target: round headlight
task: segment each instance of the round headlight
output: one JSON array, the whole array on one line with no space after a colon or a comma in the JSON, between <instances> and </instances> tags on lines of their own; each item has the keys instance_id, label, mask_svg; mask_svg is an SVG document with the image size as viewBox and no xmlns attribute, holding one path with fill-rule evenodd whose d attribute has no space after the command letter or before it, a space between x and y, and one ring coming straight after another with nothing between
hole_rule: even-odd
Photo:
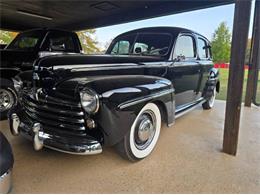
<instances>
[{"instance_id":1,"label":"round headlight","mask_svg":"<svg viewBox=\"0 0 260 195\"><path fill-rule=\"evenodd\" d=\"M93 114L97 112L99 108L99 99L97 93L90 89L86 88L84 88L84 89L80 91L80 98L81 104L84 110L89 114Z\"/></svg>"}]
</instances>

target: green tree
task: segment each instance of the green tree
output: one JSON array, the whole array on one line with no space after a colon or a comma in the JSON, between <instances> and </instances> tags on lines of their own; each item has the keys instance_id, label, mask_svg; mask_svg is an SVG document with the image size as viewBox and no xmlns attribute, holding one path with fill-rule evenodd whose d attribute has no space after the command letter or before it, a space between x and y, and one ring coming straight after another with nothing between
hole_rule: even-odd
<instances>
[{"instance_id":1,"label":"green tree","mask_svg":"<svg viewBox=\"0 0 260 195\"><path fill-rule=\"evenodd\" d=\"M213 59L215 63L228 63L230 60L231 41L231 34L228 27L227 26L226 22L221 22L217 29L215 31L213 35L212 45L211 43L212 49Z\"/></svg>"},{"instance_id":2,"label":"green tree","mask_svg":"<svg viewBox=\"0 0 260 195\"><path fill-rule=\"evenodd\" d=\"M98 46L98 41L97 41L95 36L96 30L94 29L88 29L90 30L86 30L77 32L77 34L81 42L82 48L84 52L85 53L89 54L94 53L99 53L100 51L99 47Z\"/></svg>"},{"instance_id":3,"label":"green tree","mask_svg":"<svg viewBox=\"0 0 260 195\"><path fill-rule=\"evenodd\" d=\"M14 39L17 34L16 32L12 32L8 31L0 30L0 44L8 44Z\"/></svg>"},{"instance_id":4,"label":"green tree","mask_svg":"<svg viewBox=\"0 0 260 195\"><path fill-rule=\"evenodd\" d=\"M246 53L245 59L245 63L247 66L250 62L250 58L251 48L251 42L252 42L250 38L249 37L247 44Z\"/></svg>"}]
</instances>

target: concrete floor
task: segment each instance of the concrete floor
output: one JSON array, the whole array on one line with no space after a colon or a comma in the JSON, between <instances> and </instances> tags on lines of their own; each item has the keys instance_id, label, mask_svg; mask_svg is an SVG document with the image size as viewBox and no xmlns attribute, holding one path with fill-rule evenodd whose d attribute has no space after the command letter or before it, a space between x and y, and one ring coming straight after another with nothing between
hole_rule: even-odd
<instances>
[{"instance_id":1,"label":"concrete floor","mask_svg":"<svg viewBox=\"0 0 260 195\"><path fill-rule=\"evenodd\" d=\"M216 101L215 109L208 111L204 111L199 107L187 114L177 120L174 126L170 128L163 127L157 146L151 155L146 159L136 163L131 163L123 159L117 155L113 148L106 148L102 154L94 156L77 156L65 154L46 149L39 152L34 151L31 143L20 137L14 137L10 135L6 120L0 123L1 130L11 142L14 151L15 161L12 193L260 193L260 108L255 107L242 109L241 131L240 131L238 153L236 157L221 153L223 132L225 103L224 101Z\"/></svg>"}]
</instances>

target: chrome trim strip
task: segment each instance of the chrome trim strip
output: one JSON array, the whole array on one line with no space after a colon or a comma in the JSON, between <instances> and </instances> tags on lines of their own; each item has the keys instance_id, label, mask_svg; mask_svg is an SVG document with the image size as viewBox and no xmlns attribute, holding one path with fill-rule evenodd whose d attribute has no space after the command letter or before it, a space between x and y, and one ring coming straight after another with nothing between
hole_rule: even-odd
<instances>
[{"instance_id":1,"label":"chrome trim strip","mask_svg":"<svg viewBox=\"0 0 260 195\"><path fill-rule=\"evenodd\" d=\"M145 97L141 97L127 102L121 103L118 107L120 108L118 109L123 109L130 106L146 101L148 101L155 98L165 95L169 94L170 93L174 93L174 89L168 89L170 90L166 90L155 94L149 95Z\"/></svg>"},{"instance_id":2,"label":"chrome trim strip","mask_svg":"<svg viewBox=\"0 0 260 195\"><path fill-rule=\"evenodd\" d=\"M1 176L0 177L0 194L5 194L10 192L11 191L12 181L12 169L9 169L8 171Z\"/></svg>"},{"instance_id":3,"label":"chrome trim strip","mask_svg":"<svg viewBox=\"0 0 260 195\"><path fill-rule=\"evenodd\" d=\"M54 70L62 68L63 69L69 69L88 68L105 67L109 67L113 66L112 67L116 65L117 67L124 66L130 67L135 66L140 66L136 63L113 63L111 64L82 64L66 65L53 65L53 68Z\"/></svg>"},{"instance_id":4,"label":"chrome trim strip","mask_svg":"<svg viewBox=\"0 0 260 195\"><path fill-rule=\"evenodd\" d=\"M53 65L53 70L62 69L70 69L73 71L91 70L106 70L123 69L136 68L140 68L157 67L165 67L170 66L166 63L162 65L160 64L152 64L148 62L149 63L144 64L130 63L125 63L103 64L97 64L93 65L89 64L75 65Z\"/></svg>"},{"instance_id":5,"label":"chrome trim strip","mask_svg":"<svg viewBox=\"0 0 260 195\"><path fill-rule=\"evenodd\" d=\"M193 102L182 107L176 110L176 111L174 112L179 114L175 114L175 119L176 119L182 116L196 108L196 105L200 104L201 102L205 101L203 97L200 98L194 102Z\"/></svg>"},{"instance_id":6,"label":"chrome trim strip","mask_svg":"<svg viewBox=\"0 0 260 195\"><path fill-rule=\"evenodd\" d=\"M147 68L162 67L166 67L169 65L140 65L136 64L135 66L121 66L117 65L105 67L88 67L90 66L75 69L72 67L66 69L71 69L72 72L81 71L88 71L105 70L114 70L123 69L140 68Z\"/></svg>"},{"instance_id":7,"label":"chrome trim strip","mask_svg":"<svg viewBox=\"0 0 260 195\"><path fill-rule=\"evenodd\" d=\"M69 154L78 155L93 155L102 153L102 147L100 143L97 143L97 144L90 146L92 147L87 147L84 152L72 152L59 149L55 148L50 146L44 145L44 147L60 152Z\"/></svg>"},{"instance_id":8,"label":"chrome trim strip","mask_svg":"<svg viewBox=\"0 0 260 195\"><path fill-rule=\"evenodd\" d=\"M126 67L114 66L115 67L109 66L111 67L102 67L92 68L88 67L75 69L73 68L67 68L69 69L73 69L70 71L74 72L79 71L89 71L104 70L111 70L126 69L130 69L134 67L132 66L124 66ZM140 65L139 66L135 66L135 68L143 68L147 66Z\"/></svg>"}]
</instances>

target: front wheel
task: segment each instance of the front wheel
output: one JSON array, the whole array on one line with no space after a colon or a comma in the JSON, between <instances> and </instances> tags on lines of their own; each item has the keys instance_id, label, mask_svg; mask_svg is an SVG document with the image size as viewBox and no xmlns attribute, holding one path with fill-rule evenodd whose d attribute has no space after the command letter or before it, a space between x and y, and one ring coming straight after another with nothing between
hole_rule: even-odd
<instances>
[{"instance_id":1,"label":"front wheel","mask_svg":"<svg viewBox=\"0 0 260 195\"><path fill-rule=\"evenodd\" d=\"M10 109L15 105L16 101L16 95L14 89L10 87L6 87L2 86L0 88L0 120L6 119L7 118L7 114Z\"/></svg>"},{"instance_id":2,"label":"front wheel","mask_svg":"<svg viewBox=\"0 0 260 195\"><path fill-rule=\"evenodd\" d=\"M157 105L153 103L147 103L139 113L132 125L131 129L127 135L125 135L123 139L115 146L120 155L126 159L131 161L135 161L140 160L146 157L151 153L155 146L159 137L161 126L161 116L160 111Z\"/></svg>"},{"instance_id":3,"label":"front wheel","mask_svg":"<svg viewBox=\"0 0 260 195\"><path fill-rule=\"evenodd\" d=\"M217 91L216 90L216 86L213 91L213 94L210 99L203 103L202 105L203 109L207 110L212 108L214 105L216 97Z\"/></svg>"}]
</instances>

